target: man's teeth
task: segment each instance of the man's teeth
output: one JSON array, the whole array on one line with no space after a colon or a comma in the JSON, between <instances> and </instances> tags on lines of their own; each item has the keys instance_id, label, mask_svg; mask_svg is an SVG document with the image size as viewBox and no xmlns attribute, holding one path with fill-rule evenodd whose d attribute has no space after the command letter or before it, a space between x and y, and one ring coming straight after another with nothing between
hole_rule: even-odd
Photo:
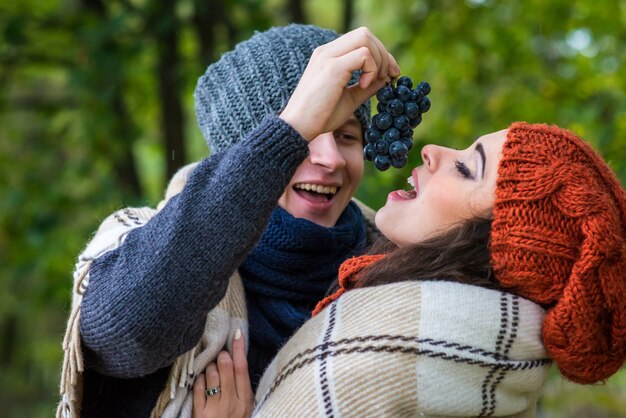
<instances>
[{"instance_id":1,"label":"man's teeth","mask_svg":"<svg viewBox=\"0 0 626 418\"><path fill-rule=\"evenodd\" d=\"M408 178L407 181L412 187L415 187L414 180L412 176Z\"/></svg>"},{"instance_id":2,"label":"man's teeth","mask_svg":"<svg viewBox=\"0 0 626 418\"><path fill-rule=\"evenodd\" d=\"M304 183L298 183L293 187L300 189L311 191L322 194L332 194L332 195L336 194L337 190L337 186L325 186L316 184Z\"/></svg>"}]
</instances>

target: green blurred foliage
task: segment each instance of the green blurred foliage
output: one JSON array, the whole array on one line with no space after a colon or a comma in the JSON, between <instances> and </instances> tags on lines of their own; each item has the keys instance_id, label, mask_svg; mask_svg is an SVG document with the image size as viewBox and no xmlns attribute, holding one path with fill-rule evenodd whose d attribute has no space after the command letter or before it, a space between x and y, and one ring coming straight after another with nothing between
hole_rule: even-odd
<instances>
[{"instance_id":1,"label":"green blurred foliage","mask_svg":"<svg viewBox=\"0 0 626 418\"><path fill-rule=\"evenodd\" d=\"M599 2L549 0L527 0L523 2L484 0L461 1L449 0L413 2L409 8L405 2L367 0L362 3L360 24L367 24L386 44L396 56L403 71L416 79L426 79L434 86L430 96L434 105L415 132L418 147L426 143L438 143L464 148L480 135L505 128L513 121L543 122L557 124L571 129L588 140L599 149L624 181L626 177L626 150L624 146L626 135L626 78L621 71L626 60L626 3L613 1ZM408 175L411 167L420 163L419 153L411 152L410 162L399 177L397 172L388 172L378 175L388 187L399 187ZM380 182L366 182L362 191L364 199L379 207L387 196L380 193Z\"/></svg>"},{"instance_id":2,"label":"green blurred foliage","mask_svg":"<svg viewBox=\"0 0 626 418\"><path fill-rule=\"evenodd\" d=\"M177 54L170 65L179 87L173 96L182 103L181 141L185 146L185 162L205 157L208 151L194 120L192 90L208 62L257 30L298 19L343 31L345 0L292 1L280 0L174 0L159 2L152 0L0 0L0 266L0 417L49 417L56 405L64 323L70 304L71 274L74 260L102 219L113 210L128 205L155 205L166 182L169 153L164 145L162 76L157 67L163 48L162 35L175 28ZM431 110L415 133L416 149L429 142L464 148L481 135L504 128L514 121L547 122L567 127L589 140L606 158L624 182L626 177L626 76L622 71L626 58L626 3L622 1L552 0L548 1L446 0L365 0L355 1L349 27L369 26L396 56L404 72L415 80L427 80L433 85ZM620 372L604 385L580 386L564 382L555 371L550 378L539 406L542 417L626 417L626 372ZM411 167L420 163L419 152L412 152L406 168L379 173L369 165L358 197L377 209L383 204L389 190L405 187ZM206 28L207 13L222 15ZM303 6L303 13L294 9L294 2Z\"/></svg>"}]
</instances>

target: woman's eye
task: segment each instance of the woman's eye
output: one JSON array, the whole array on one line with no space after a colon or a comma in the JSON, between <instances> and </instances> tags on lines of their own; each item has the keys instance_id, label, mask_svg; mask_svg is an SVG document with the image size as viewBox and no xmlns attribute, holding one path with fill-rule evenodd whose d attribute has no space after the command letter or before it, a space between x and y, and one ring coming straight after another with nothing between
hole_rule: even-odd
<instances>
[{"instance_id":1,"label":"woman's eye","mask_svg":"<svg viewBox=\"0 0 626 418\"><path fill-rule=\"evenodd\" d=\"M454 162L456 170L464 177L467 178L472 179L474 178L472 174L466 165L462 162L458 160L455 160Z\"/></svg>"}]
</instances>

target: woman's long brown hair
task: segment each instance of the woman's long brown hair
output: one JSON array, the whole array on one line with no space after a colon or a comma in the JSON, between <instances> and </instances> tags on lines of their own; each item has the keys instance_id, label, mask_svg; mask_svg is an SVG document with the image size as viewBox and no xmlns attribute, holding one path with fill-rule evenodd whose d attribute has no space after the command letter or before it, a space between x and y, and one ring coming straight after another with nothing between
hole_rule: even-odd
<instances>
[{"instance_id":1,"label":"woman's long brown hair","mask_svg":"<svg viewBox=\"0 0 626 418\"><path fill-rule=\"evenodd\" d=\"M491 220L482 218L476 218L464 222L458 226L444 233L420 243L399 247L389 241L385 237L379 239L367 253L374 254L387 253L386 257L364 269L355 287L367 287L391 283L413 280L432 280L451 281L482 286L487 288L496 289L500 288L494 277L490 260L489 243L491 228Z\"/></svg>"}]
</instances>

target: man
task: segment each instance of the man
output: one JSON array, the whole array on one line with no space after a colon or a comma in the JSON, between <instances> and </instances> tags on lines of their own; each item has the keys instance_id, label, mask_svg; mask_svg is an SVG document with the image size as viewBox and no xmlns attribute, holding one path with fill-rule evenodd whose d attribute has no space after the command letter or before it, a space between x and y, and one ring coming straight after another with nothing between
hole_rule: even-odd
<instances>
[{"instance_id":1,"label":"man","mask_svg":"<svg viewBox=\"0 0 626 418\"><path fill-rule=\"evenodd\" d=\"M324 295L342 261L367 244L366 219L352 197L363 174L362 136L369 119L369 98L390 78L400 74L394 59L368 29L360 28L339 38L336 33L312 26L291 25L258 33L212 64L199 80L195 95L197 119L211 150L211 157L181 170L170 183L165 199L156 210L145 208L120 210L105 220L81 256L76 269L74 302L64 346L66 353L58 416L106 417L191 416L191 389L194 379L235 334L249 331L251 380L255 383L279 347L310 315L310 309ZM354 72L361 74L357 87L345 88Z\"/></svg>"}]
</instances>

